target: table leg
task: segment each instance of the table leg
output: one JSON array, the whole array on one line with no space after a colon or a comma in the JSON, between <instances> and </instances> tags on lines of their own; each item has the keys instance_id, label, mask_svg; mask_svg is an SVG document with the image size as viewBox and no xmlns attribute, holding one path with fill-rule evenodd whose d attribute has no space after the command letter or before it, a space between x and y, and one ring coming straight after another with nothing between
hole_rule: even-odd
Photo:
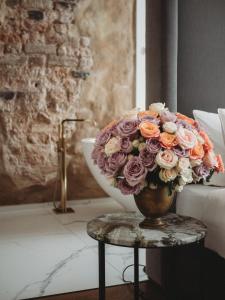
<instances>
[{"instance_id":1,"label":"table leg","mask_svg":"<svg viewBox=\"0 0 225 300\"><path fill-rule=\"evenodd\" d=\"M103 242L99 241L98 244L99 263L99 300L105 300L105 244Z\"/></svg>"},{"instance_id":2,"label":"table leg","mask_svg":"<svg viewBox=\"0 0 225 300\"><path fill-rule=\"evenodd\" d=\"M134 250L134 300L138 300L139 298L139 254L138 250L139 251L138 247L135 247Z\"/></svg>"}]
</instances>

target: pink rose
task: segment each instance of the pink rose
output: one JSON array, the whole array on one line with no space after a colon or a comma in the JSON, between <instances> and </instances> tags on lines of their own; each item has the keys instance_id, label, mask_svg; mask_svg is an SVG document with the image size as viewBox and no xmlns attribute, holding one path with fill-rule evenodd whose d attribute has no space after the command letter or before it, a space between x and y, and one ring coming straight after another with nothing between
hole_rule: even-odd
<instances>
[{"instance_id":1,"label":"pink rose","mask_svg":"<svg viewBox=\"0 0 225 300\"><path fill-rule=\"evenodd\" d=\"M177 131L176 133L178 144L182 147L180 148L187 149L191 149L195 146L197 138L196 137L193 132L180 126Z\"/></svg>"}]
</instances>

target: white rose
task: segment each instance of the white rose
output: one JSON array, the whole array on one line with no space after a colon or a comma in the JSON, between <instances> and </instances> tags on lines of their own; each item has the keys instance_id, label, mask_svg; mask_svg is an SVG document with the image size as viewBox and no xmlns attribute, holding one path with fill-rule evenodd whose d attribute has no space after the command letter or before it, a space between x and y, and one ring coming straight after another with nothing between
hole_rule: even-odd
<instances>
[{"instance_id":1,"label":"white rose","mask_svg":"<svg viewBox=\"0 0 225 300\"><path fill-rule=\"evenodd\" d=\"M187 170L183 170L181 175L179 179L179 185L186 185L187 183L191 183L193 180L192 174L192 170L190 169L185 169Z\"/></svg>"},{"instance_id":2,"label":"white rose","mask_svg":"<svg viewBox=\"0 0 225 300\"><path fill-rule=\"evenodd\" d=\"M176 132L177 128L177 125L175 123L171 122L165 122L163 125L163 130L168 133L172 133L171 134Z\"/></svg>"},{"instance_id":3,"label":"white rose","mask_svg":"<svg viewBox=\"0 0 225 300\"><path fill-rule=\"evenodd\" d=\"M184 170L189 168L190 166L190 162L189 158L182 157L180 158L179 158L177 166L177 170L180 172L182 172Z\"/></svg>"},{"instance_id":4,"label":"white rose","mask_svg":"<svg viewBox=\"0 0 225 300\"><path fill-rule=\"evenodd\" d=\"M111 138L105 146L105 152L107 156L111 155L112 154L120 151L121 149L121 140L118 138L114 137L112 138Z\"/></svg>"},{"instance_id":5,"label":"white rose","mask_svg":"<svg viewBox=\"0 0 225 300\"><path fill-rule=\"evenodd\" d=\"M159 151L156 157L156 162L161 168L170 169L176 166L178 159L177 155L171 150L166 150L162 151L163 150Z\"/></svg>"},{"instance_id":6,"label":"white rose","mask_svg":"<svg viewBox=\"0 0 225 300\"><path fill-rule=\"evenodd\" d=\"M153 103L149 106L149 110L160 114L160 112L164 110L165 108L165 103L157 102L158 103Z\"/></svg>"},{"instance_id":7,"label":"white rose","mask_svg":"<svg viewBox=\"0 0 225 300\"><path fill-rule=\"evenodd\" d=\"M202 160L201 159L197 159L195 160L191 159L190 162L192 168L198 166L202 164Z\"/></svg>"},{"instance_id":8,"label":"white rose","mask_svg":"<svg viewBox=\"0 0 225 300\"><path fill-rule=\"evenodd\" d=\"M123 113L122 119L126 119L133 120L137 119L138 112L141 110L138 108L133 108L133 109L129 111L124 114Z\"/></svg>"},{"instance_id":9,"label":"white rose","mask_svg":"<svg viewBox=\"0 0 225 300\"><path fill-rule=\"evenodd\" d=\"M182 191L184 186L182 185L176 185L175 188L176 193L177 192L181 192Z\"/></svg>"},{"instance_id":10,"label":"white rose","mask_svg":"<svg viewBox=\"0 0 225 300\"><path fill-rule=\"evenodd\" d=\"M176 178L178 174L175 168L171 169L161 169L159 173L159 176L161 180L165 182L172 181Z\"/></svg>"}]
</instances>

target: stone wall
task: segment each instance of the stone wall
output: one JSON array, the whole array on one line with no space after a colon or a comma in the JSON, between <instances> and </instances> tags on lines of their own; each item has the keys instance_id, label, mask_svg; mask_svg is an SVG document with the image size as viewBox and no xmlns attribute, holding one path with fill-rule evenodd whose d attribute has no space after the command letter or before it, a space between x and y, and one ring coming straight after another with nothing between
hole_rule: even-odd
<instances>
[{"instance_id":1,"label":"stone wall","mask_svg":"<svg viewBox=\"0 0 225 300\"><path fill-rule=\"evenodd\" d=\"M134 0L125 1L117 0L0 0L0 204L52 201L57 179L57 155L58 125L62 119L80 116L95 120L100 128L116 115L120 114L125 109L129 109L133 106L134 60ZM71 125L67 126L68 146L68 175L69 199L79 198L98 197L104 194L90 175L82 157L82 152L79 140L83 137L96 135L96 130L92 125L88 124ZM90 72L90 77L85 80L81 76Z\"/></svg>"}]
</instances>

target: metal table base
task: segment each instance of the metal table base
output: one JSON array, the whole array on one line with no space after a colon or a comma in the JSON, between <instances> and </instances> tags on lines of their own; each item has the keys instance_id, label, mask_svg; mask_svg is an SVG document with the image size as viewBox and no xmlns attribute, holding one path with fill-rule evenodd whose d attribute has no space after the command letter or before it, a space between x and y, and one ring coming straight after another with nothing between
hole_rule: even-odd
<instances>
[{"instance_id":1,"label":"metal table base","mask_svg":"<svg viewBox=\"0 0 225 300\"><path fill-rule=\"evenodd\" d=\"M106 299L105 292L105 243L100 241L98 243L99 269L99 300L104 300ZM139 298L139 251L138 247L134 247L134 300L138 300Z\"/></svg>"}]
</instances>

